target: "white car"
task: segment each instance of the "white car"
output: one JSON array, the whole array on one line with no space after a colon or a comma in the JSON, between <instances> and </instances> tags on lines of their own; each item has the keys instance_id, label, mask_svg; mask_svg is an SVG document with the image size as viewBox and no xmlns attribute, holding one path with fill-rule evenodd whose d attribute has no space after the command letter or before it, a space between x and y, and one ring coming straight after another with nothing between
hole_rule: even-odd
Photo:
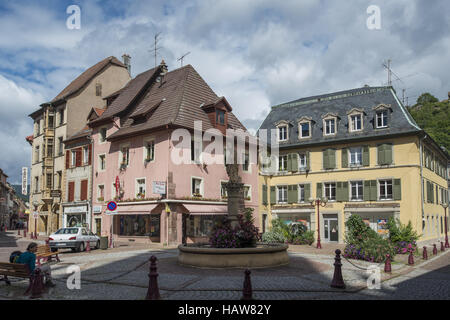
<instances>
[{"instance_id":1,"label":"white car","mask_svg":"<svg viewBox=\"0 0 450 320\"><path fill-rule=\"evenodd\" d=\"M85 250L89 241L90 248L94 249L98 249L100 246L100 238L96 235L83 227L70 227L68 228L62 228L58 230L54 233L49 236L49 245L52 251L56 251L61 248L69 248L73 251L81 252Z\"/></svg>"}]
</instances>

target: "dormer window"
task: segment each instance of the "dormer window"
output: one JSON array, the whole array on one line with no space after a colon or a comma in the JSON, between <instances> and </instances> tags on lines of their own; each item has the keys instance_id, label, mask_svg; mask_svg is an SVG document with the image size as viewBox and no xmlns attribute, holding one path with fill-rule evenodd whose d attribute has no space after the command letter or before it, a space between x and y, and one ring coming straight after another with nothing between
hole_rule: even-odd
<instances>
[{"instance_id":1,"label":"dormer window","mask_svg":"<svg viewBox=\"0 0 450 320\"><path fill-rule=\"evenodd\" d=\"M381 110L383 111L378 111L376 114L376 127L379 128L386 128L388 125L388 111L386 110Z\"/></svg>"},{"instance_id":2,"label":"dormer window","mask_svg":"<svg viewBox=\"0 0 450 320\"><path fill-rule=\"evenodd\" d=\"M358 131L362 130L362 116L361 114L357 114L355 115L351 115L350 118L350 131Z\"/></svg>"},{"instance_id":3,"label":"dormer window","mask_svg":"<svg viewBox=\"0 0 450 320\"><path fill-rule=\"evenodd\" d=\"M325 134L326 135L334 135L336 132L336 120L335 118L332 118L324 120Z\"/></svg>"},{"instance_id":4,"label":"dormer window","mask_svg":"<svg viewBox=\"0 0 450 320\"><path fill-rule=\"evenodd\" d=\"M225 111L218 109L216 109L216 123L221 125L225 125Z\"/></svg>"},{"instance_id":5,"label":"dormer window","mask_svg":"<svg viewBox=\"0 0 450 320\"><path fill-rule=\"evenodd\" d=\"M312 119L308 117L301 117L298 121L299 139L308 138L312 137L311 136L311 121Z\"/></svg>"},{"instance_id":6,"label":"dormer window","mask_svg":"<svg viewBox=\"0 0 450 320\"><path fill-rule=\"evenodd\" d=\"M287 141L289 138L289 132L288 127L289 129L289 124L287 121L283 120L275 124L276 128L277 126L278 138L278 142L280 142Z\"/></svg>"}]
</instances>

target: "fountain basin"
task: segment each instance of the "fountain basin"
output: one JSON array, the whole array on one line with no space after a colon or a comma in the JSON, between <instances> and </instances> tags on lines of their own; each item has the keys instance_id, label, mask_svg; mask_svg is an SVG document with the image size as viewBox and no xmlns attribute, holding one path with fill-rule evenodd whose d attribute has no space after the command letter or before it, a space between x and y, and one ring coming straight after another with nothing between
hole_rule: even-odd
<instances>
[{"instance_id":1,"label":"fountain basin","mask_svg":"<svg viewBox=\"0 0 450 320\"><path fill-rule=\"evenodd\" d=\"M285 265L289 264L289 258L287 253L288 245L284 244L259 244L255 247L251 248L215 248L208 245L178 245L179 252L178 259L179 264L187 266L206 268L231 268L235 267L248 268L264 268Z\"/></svg>"}]
</instances>

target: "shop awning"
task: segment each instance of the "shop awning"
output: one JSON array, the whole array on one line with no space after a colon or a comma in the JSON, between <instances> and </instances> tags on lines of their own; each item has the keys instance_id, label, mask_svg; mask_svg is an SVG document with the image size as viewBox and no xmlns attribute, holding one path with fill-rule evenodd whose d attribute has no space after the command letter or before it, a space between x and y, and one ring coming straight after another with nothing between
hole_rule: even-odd
<instances>
[{"instance_id":1,"label":"shop awning","mask_svg":"<svg viewBox=\"0 0 450 320\"><path fill-rule=\"evenodd\" d=\"M159 205L157 204L134 205L123 205L119 204L118 208L117 212L118 211L117 215L135 215L150 214L152 209L154 209Z\"/></svg>"},{"instance_id":2,"label":"shop awning","mask_svg":"<svg viewBox=\"0 0 450 320\"><path fill-rule=\"evenodd\" d=\"M228 214L227 210L227 206L213 205L188 204L183 204L183 205L189 212L189 214L194 215L226 215Z\"/></svg>"}]
</instances>

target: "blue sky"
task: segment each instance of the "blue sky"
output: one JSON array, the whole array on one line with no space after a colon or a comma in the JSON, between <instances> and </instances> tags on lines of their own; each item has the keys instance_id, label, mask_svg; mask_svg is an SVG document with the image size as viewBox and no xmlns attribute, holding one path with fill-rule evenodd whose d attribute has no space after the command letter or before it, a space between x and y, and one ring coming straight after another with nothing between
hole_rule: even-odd
<instances>
[{"instance_id":1,"label":"blue sky","mask_svg":"<svg viewBox=\"0 0 450 320\"><path fill-rule=\"evenodd\" d=\"M176 59L186 52L191 52L185 59L185 64L190 63L210 85L217 94L226 96L240 120L251 130L256 130L273 105L307 96L360 87L366 84L373 86L386 85L387 75L382 66L383 61L390 58L394 72L403 80L393 83L401 99L404 88L409 101L413 103L422 92L430 92L440 99L445 99L450 88L450 76L448 69L450 62L450 3L444 0L434 1L432 6L424 1L401 0L395 1L316 1L312 0L275 2L267 0L129 1L48 1L0 1L0 120L0 141L3 147L0 157L0 167L6 171L12 183L20 182L21 166L30 166L31 150L24 137L32 133L32 120L28 117L40 104L53 98L71 81L88 67L111 55L120 58L124 52L130 54L133 76L154 66L154 59L150 51L155 32L161 32L161 47L157 62L163 58L172 70L181 66ZM66 8L73 3L81 7L81 30L69 30L66 26ZM366 25L368 15L366 10L369 5L379 5L381 16L381 30L369 30Z\"/></svg>"}]
</instances>

